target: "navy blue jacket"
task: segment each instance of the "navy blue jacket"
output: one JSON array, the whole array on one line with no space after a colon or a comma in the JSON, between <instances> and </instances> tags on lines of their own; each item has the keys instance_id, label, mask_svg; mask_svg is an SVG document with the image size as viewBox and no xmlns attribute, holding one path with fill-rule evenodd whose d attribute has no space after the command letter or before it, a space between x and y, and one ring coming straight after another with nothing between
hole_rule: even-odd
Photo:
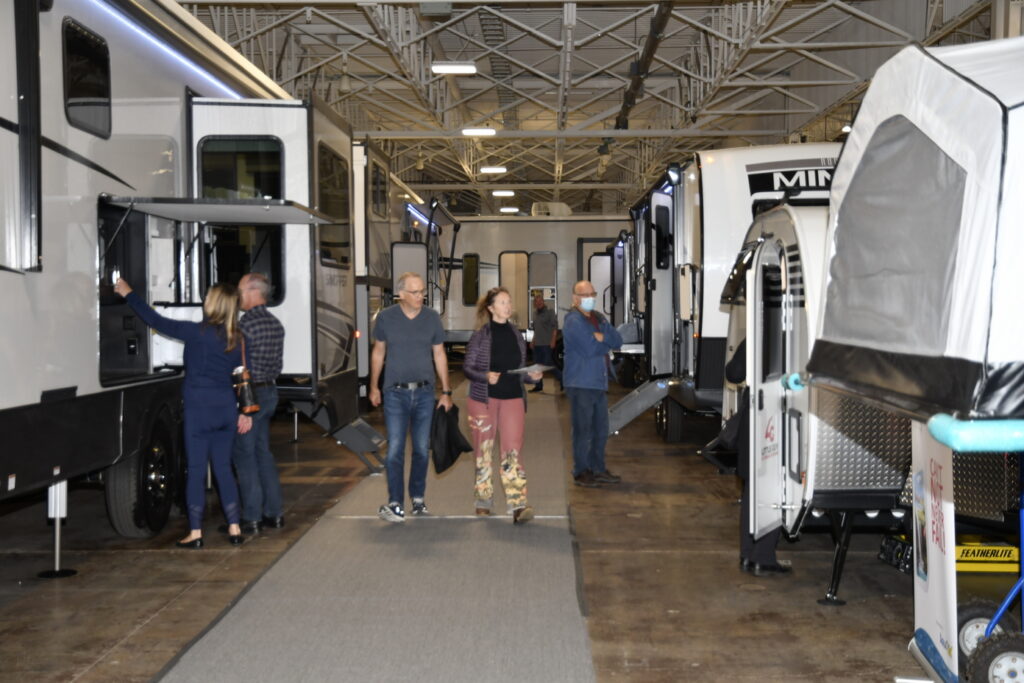
<instances>
[{"instance_id":1,"label":"navy blue jacket","mask_svg":"<svg viewBox=\"0 0 1024 683\"><path fill-rule=\"evenodd\" d=\"M237 344L230 352L225 350L226 342L222 328L204 323L169 319L157 313L135 293L131 291L125 299L138 317L148 326L163 334L183 341L185 372L183 391L186 395L199 390L213 391L225 400L236 401L231 375L234 368L242 364L241 345Z\"/></svg>"}]
</instances>

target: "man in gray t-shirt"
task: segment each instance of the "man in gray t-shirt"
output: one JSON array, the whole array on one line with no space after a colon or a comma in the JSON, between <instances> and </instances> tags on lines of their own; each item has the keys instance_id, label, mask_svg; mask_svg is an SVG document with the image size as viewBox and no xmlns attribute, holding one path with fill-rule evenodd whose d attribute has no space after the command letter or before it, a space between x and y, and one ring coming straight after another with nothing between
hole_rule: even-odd
<instances>
[{"instance_id":1,"label":"man in gray t-shirt","mask_svg":"<svg viewBox=\"0 0 1024 683\"><path fill-rule=\"evenodd\" d=\"M553 373L560 384L562 380L561 372L554 364L554 349L557 336L558 322L556 313L545 305L542 294L538 291L534 293L533 304L535 308L533 319L533 328L534 332L531 344L534 362L555 367ZM534 393L543 391L543 381L536 384L529 392Z\"/></svg>"},{"instance_id":2,"label":"man in gray t-shirt","mask_svg":"<svg viewBox=\"0 0 1024 683\"><path fill-rule=\"evenodd\" d=\"M409 482L409 493L412 500L412 514L417 516L429 514L424 501L430 430L434 409L434 379L435 369L441 383L441 396L437 403L447 410L452 407L447 362L444 347L445 334L438 313L423 306L425 287L422 277L414 273L405 273L398 280L398 304L385 309L376 318L373 335L375 342L371 353L369 399L374 407L383 404L388 443L386 462L389 502L379 508L379 517L390 522L404 522L404 466L406 435L412 430L412 458ZM379 380L384 369L382 392Z\"/></svg>"}]
</instances>

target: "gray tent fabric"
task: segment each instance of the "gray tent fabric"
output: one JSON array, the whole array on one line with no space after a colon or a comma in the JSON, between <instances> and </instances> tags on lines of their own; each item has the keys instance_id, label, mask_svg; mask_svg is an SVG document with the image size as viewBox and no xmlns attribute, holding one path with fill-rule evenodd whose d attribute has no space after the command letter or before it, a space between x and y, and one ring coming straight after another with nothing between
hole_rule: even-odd
<instances>
[{"instance_id":1,"label":"gray tent fabric","mask_svg":"<svg viewBox=\"0 0 1024 683\"><path fill-rule=\"evenodd\" d=\"M940 411L976 417L1024 417L1024 317L1020 313L1019 295L1024 289L1024 269L1017 262L1024 249L1022 184L1024 175L1024 85L1024 38L949 48L906 47L877 71L837 166L832 185L827 253L826 299L808 369L817 383L841 387L925 417Z\"/></svg>"}]
</instances>

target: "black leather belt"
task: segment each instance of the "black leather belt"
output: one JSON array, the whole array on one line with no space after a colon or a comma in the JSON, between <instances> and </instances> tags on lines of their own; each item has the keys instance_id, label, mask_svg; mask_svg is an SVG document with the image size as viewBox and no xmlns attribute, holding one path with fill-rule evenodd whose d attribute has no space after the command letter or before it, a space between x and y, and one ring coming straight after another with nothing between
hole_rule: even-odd
<instances>
[{"instance_id":1,"label":"black leather belt","mask_svg":"<svg viewBox=\"0 0 1024 683\"><path fill-rule=\"evenodd\" d=\"M256 388L263 388L268 387L275 386L275 382L252 382L252 386Z\"/></svg>"},{"instance_id":2,"label":"black leather belt","mask_svg":"<svg viewBox=\"0 0 1024 683\"><path fill-rule=\"evenodd\" d=\"M430 383L426 381L418 381L420 382L397 383L392 385L392 389L402 389L413 390L425 386Z\"/></svg>"}]
</instances>

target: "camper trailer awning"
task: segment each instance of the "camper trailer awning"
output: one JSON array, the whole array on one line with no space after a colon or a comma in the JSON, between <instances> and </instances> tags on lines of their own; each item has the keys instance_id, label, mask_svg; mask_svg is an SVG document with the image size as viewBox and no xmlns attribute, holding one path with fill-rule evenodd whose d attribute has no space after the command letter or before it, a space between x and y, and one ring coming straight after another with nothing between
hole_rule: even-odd
<instances>
[{"instance_id":1,"label":"camper trailer awning","mask_svg":"<svg viewBox=\"0 0 1024 683\"><path fill-rule=\"evenodd\" d=\"M219 199L159 198L108 196L103 199L108 204L170 220L228 225L330 224L339 222L321 213L290 200L276 199Z\"/></svg>"}]
</instances>

